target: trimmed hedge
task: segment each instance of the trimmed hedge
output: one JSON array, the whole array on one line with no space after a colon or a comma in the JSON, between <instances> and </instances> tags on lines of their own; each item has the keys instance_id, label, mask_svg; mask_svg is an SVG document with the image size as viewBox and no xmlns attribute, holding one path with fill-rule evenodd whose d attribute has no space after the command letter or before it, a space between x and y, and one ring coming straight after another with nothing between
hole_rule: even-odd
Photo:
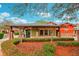
<instances>
[{"instance_id":1,"label":"trimmed hedge","mask_svg":"<svg viewBox=\"0 0 79 59\"><path fill-rule=\"evenodd\" d=\"M60 46L79 46L79 42L73 41L75 42L57 42L57 45Z\"/></svg>"},{"instance_id":2,"label":"trimmed hedge","mask_svg":"<svg viewBox=\"0 0 79 59\"><path fill-rule=\"evenodd\" d=\"M0 38L1 40L4 36L4 33L0 32Z\"/></svg>"},{"instance_id":3,"label":"trimmed hedge","mask_svg":"<svg viewBox=\"0 0 79 59\"><path fill-rule=\"evenodd\" d=\"M52 38L53 41L73 41L75 39L73 38Z\"/></svg>"},{"instance_id":4,"label":"trimmed hedge","mask_svg":"<svg viewBox=\"0 0 79 59\"><path fill-rule=\"evenodd\" d=\"M12 42L14 42L12 40L8 40L4 42L1 44L2 51L4 56L25 56L26 54L20 52Z\"/></svg>"},{"instance_id":5,"label":"trimmed hedge","mask_svg":"<svg viewBox=\"0 0 79 59\"><path fill-rule=\"evenodd\" d=\"M51 40L54 41L73 41L75 39L73 38L27 38L22 40L24 41L22 42L35 42L33 41L40 42L51 41Z\"/></svg>"},{"instance_id":6,"label":"trimmed hedge","mask_svg":"<svg viewBox=\"0 0 79 59\"><path fill-rule=\"evenodd\" d=\"M24 38L23 40L22 38L22 42L47 42L52 40L53 41L73 41L75 39L73 38L51 38L53 39L49 38ZM16 38L16 40L15 38L13 42L15 45L18 44L21 40L20 38Z\"/></svg>"},{"instance_id":7,"label":"trimmed hedge","mask_svg":"<svg viewBox=\"0 0 79 59\"><path fill-rule=\"evenodd\" d=\"M51 44L45 44L43 47L45 57L46 56L54 56L55 54L55 50L56 52L55 46L54 46Z\"/></svg>"},{"instance_id":8,"label":"trimmed hedge","mask_svg":"<svg viewBox=\"0 0 79 59\"><path fill-rule=\"evenodd\" d=\"M44 42L52 40L49 38L27 38L25 39L21 40L24 42Z\"/></svg>"}]
</instances>

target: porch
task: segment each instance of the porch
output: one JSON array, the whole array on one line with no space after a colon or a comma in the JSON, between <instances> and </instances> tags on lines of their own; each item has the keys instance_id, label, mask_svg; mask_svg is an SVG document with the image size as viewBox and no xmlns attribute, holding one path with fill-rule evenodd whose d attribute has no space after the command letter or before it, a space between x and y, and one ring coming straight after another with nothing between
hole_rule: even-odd
<instances>
[{"instance_id":1,"label":"porch","mask_svg":"<svg viewBox=\"0 0 79 59\"><path fill-rule=\"evenodd\" d=\"M12 25L10 26L9 27L9 39L12 39L17 37L15 36L14 35L14 29L13 31L14 28L18 29L19 35L18 34L17 38L50 38L54 36L56 37L60 37L60 30L59 32L60 28L59 26L50 25L48 26L49 25L45 26L47 25L34 26L24 26L20 25L16 26Z\"/></svg>"}]
</instances>

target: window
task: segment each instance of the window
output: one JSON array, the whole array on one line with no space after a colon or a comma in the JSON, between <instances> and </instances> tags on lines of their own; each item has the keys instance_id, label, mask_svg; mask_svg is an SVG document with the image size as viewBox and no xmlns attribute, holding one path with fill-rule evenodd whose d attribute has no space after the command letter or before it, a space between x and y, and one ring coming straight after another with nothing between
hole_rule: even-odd
<instances>
[{"instance_id":1,"label":"window","mask_svg":"<svg viewBox=\"0 0 79 59\"><path fill-rule=\"evenodd\" d=\"M52 31L50 29L49 31L49 35L52 35Z\"/></svg>"},{"instance_id":2,"label":"window","mask_svg":"<svg viewBox=\"0 0 79 59\"><path fill-rule=\"evenodd\" d=\"M45 30L45 35L49 35L48 30Z\"/></svg>"},{"instance_id":3,"label":"window","mask_svg":"<svg viewBox=\"0 0 79 59\"><path fill-rule=\"evenodd\" d=\"M52 34L52 31L50 30L40 30L39 33L40 36L47 36Z\"/></svg>"},{"instance_id":4,"label":"window","mask_svg":"<svg viewBox=\"0 0 79 59\"><path fill-rule=\"evenodd\" d=\"M40 31L39 35L42 36L43 36L43 30L40 30Z\"/></svg>"}]
</instances>

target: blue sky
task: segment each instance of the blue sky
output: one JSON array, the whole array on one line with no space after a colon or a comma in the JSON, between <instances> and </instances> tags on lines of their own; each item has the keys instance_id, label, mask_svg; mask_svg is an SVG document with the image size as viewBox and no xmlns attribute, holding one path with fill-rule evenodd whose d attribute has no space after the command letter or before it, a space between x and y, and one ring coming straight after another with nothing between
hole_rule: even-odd
<instances>
[{"instance_id":1,"label":"blue sky","mask_svg":"<svg viewBox=\"0 0 79 59\"><path fill-rule=\"evenodd\" d=\"M61 22L59 23L63 22L61 20L57 18L51 17L51 13L54 13L50 11L47 13L39 13L38 11L38 14L39 16L32 15L28 14L25 12L26 13L25 16L21 17L23 18L18 18L17 16L12 13L12 7L16 4L10 3L1 3L0 6L0 14L4 16L5 17L7 17L7 19L17 22L19 21L14 20L17 19L21 20L20 23L21 21L24 22L34 22L38 20L44 20L56 22ZM48 11L51 7L51 4L48 4ZM71 22L74 23L74 21ZM59 13L60 13L60 12L59 11Z\"/></svg>"}]
</instances>

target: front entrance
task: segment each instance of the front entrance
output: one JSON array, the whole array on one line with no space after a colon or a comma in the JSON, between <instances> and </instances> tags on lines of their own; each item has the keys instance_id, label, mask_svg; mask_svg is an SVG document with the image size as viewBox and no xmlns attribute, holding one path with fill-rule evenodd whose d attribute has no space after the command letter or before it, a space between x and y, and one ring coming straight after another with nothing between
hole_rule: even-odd
<instances>
[{"instance_id":1,"label":"front entrance","mask_svg":"<svg viewBox=\"0 0 79 59\"><path fill-rule=\"evenodd\" d=\"M26 38L30 38L30 30L26 30Z\"/></svg>"}]
</instances>

